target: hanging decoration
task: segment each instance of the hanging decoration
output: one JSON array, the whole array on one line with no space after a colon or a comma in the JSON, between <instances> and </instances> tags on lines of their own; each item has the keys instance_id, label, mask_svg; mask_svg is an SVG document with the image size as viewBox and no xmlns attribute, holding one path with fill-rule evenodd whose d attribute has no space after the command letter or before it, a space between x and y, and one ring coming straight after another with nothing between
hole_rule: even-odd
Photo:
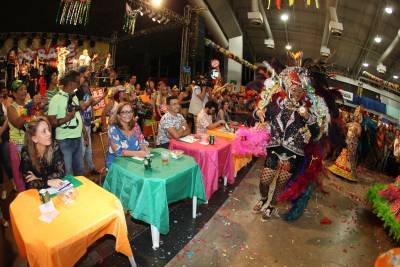
<instances>
[{"instance_id":1,"label":"hanging decoration","mask_svg":"<svg viewBox=\"0 0 400 267\"><path fill-rule=\"evenodd\" d=\"M222 54L226 57L231 59L239 63L248 68L255 70L257 69L257 66L237 56L236 55L217 44L212 41L209 39L205 38L205 44L206 46L214 49Z\"/></svg>"},{"instance_id":2,"label":"hanging decoration","mask_svg":"<svg viewBox=\"0 0 400 267\"><path fill-rule=\"evenodd\" d=\"M364 76L387 88L392 90L399 91L400 91L400 84L398 84L387 81L384 80L366 71L363 71L362 74Z\"/></svg>"},{"instance_id":3,"label":"hanging decoration","mask_svg":"<svg viewBox=\"0 0 400 267\"><path fill-rule=\"evenodd\" d=\"M89 17L89 13L91 4L91 0L61 0L58 12L56 21L61 24L82 25L86 25L88 21Z\"/></svg>"},{"instance_id":4,"label":"hanging decoration","mask_svg":"<svg viewBox=\"0 0 400 267\"><path fill-rule=\"evenodd\" d=\"M136 10L132 10L132 9L128 3L126 3L126 7L125 22L123 28L123 30L132 35L134 34L136 20L137 16L139 13L140 12Z\"/></svg>"},{"instance_id":5,"label":"hanging decoration","mask_svg":"<svg viewBox=\"0 0 400 267\"><path fill-rule=\"evenodd\" d=\"M275 1L276 7L279 11L280 10L282 5L282 0L277 0ZM305 5L306 7L310 7L311 5L311 0L304 0ZM296 0L288 0L288 6L291 7L294 5L295 1ZM319 8L319 0L315 0L315 6L318 10ZM271 5L271 0L268 0L267 9L270 9Z\"/></svg>"}]
</instances>

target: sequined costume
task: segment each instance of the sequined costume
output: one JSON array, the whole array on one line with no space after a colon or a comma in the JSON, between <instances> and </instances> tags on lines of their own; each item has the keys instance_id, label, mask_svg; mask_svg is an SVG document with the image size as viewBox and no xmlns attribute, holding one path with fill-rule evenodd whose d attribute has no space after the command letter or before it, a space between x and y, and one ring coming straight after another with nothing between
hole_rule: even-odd
<instances>
[{"instance_id":1,"label":"sequined costume","mask_svg":"<svg viewBox=\"0 0 400 267\"><path fill-rule=\"evenodd\" d=\"M264 204L266 207L263 211L263 220L271 215L272 209L272 205L276 203L278 195L283 192L288 181L300 166L304 159L304 147L308 144L312 137L316 138L319 134L319 127L316 116L310 110L311 105L306 98L306 89L303 87L301 79L306 77L305 69L292 67L284 70L280 75L284 87L278 92L272 95L269 102L266 106L264 115L271 134L270 140L266 147L267 151L267 158L261 175L259 187L261 198L253 208L253 212L260 212Z\"/></svg>"},{"instance_id":2,"label":"sequined costume","mask_svg":"<svg viewBox=\"0 0 400 267\"><path fill-rule=\"evenodd\" d=\"M339 156L334 163L328 169L333 173L341 177L351 181L357 181L357 173L356 169L357 165L357 159L356 161L358 143L361 132L361 128L362 116L358 107L354 113L355 121L347 124L348 129L346 139L346 148L343 148Z\"/></svg>"},{"instance_id":3,"label":"sequined costume","mask_svg":"<svg viewBox=\"0 0 400 267\"><path fill-rule=\"evenodd\" d=\"M336 123L339 113L335 100L342 96L337 90L328 88L325 69L319 65L310 65L306 68L300 67L288 67L284 69L277 75L272 74L270 78L265 81L265 91L261 94L261 98L254 113L256 119L260 119L261 125L264 120L271 135L270 140L266 147L267 155L266 162L261 174L259 187L261 197L253 207L253 212L261 212L263 221L267 219L276 211L273 205L277 202L291 201L292 206L287 214L285 214L285 219L290 221L299 218L305 209L315 187L319 184L318 175L323 167L322 161L324 154L325 140L334 140L329 133L334 132L339 127Z\"/></svg>"}]
</instances>

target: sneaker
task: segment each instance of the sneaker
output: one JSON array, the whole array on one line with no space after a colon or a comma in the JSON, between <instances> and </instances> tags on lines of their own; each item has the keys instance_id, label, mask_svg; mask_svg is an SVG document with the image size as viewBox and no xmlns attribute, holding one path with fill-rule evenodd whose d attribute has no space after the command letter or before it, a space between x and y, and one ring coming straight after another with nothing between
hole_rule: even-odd
<instances>
[{"instance_id":1,"label":"sneaker","mask_svg":"<svg viewBox=\"0 0 400 267\"><path fill-rule=\"evenodd\" d=\"M256 202L256 203L253 207L252 212L255 213L260 213L262 208L265 203L267 199L261 199Z\"/></svg>"},{"instance_id":2,"label":"sneaker","mask_svg":"<svg viewBox=\"0 0 400 267\"><path fill-rule=\"evenodd\" d=\"M7 198L7 191L5 190L3 190L1 195L1 199L4 200Z\"/></svg>"},{"instance_id":3,"label":"sneaker","mask_svg":"<svg viewBox=\"0 0 400 267\"><path fill-rule=\"evenodd\" d=\"M266 220L270 219L274 212L275 208L271 206L270 206L266 207L266 208L262 210L262 221L266 221Z\"/></svg>"}]
</instances>

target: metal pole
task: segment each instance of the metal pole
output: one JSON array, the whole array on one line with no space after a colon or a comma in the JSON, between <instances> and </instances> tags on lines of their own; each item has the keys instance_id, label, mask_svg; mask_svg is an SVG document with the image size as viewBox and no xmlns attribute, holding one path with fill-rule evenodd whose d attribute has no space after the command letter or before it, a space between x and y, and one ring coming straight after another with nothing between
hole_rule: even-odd
<instances>
[{"instance_id":1,"label":"metal pole","mask_svg":"<svg viewBox=\"0 0 400 267\"><path fill-rule=\"evenodd\" d=\"M188 66L188 62L189 56L188 54L189 50L189 44L188 35L189 31L190 13L190 6L187 5L184 10L184 14L185 24L183 27L182 31L181 50L180 74L179 85L180 88L183 88L183 85L188 83L189 74L185 73L184 72L183 70L185 66Z\"/></svg>"},{"instance_id":2,"label":"metal pole","mask_svg":"<svg viewBox=\"0 0 400 267\"><path fill-rule=\"evenodd\" d=\"M115 68L115 61L116 53L116 49L118 38L118 32L116 31L114 31L111 37L111 44L110 51L111 55L112 63L113 68Z\"/></svg>"}]
</instances>

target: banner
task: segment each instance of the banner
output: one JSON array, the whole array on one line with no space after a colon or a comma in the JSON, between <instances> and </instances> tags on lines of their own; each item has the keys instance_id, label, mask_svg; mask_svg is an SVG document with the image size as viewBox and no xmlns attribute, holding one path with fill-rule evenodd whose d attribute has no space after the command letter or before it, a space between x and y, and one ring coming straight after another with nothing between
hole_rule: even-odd
<instances>
[{"instance_id":1,"label":"banner","mask_svg":"<svg viewBox=\"0 0 400 267\"><path fill-rule=\"evenodd\" d=\"M105 93L104 92L105 88L103 87L92 87L94 88L90 88L93 98L97 100L103 97ZM101 116L102 112L106 105L106 103L104 99L103 100L93 107L93 112L95 117L100 116Z\"/></svg>"},{"instance_id":2,"label":"banner","mask_svg":"<svg viewBox=\"0 0 400 267\"><path fill-rule=\"evenodd\" d=\"M18 63L22 64L23 60L30 61L38 59L40 64L49 64L55 67L57 66L57 47L61 47L65 46L65 39L61 38L53 45L50 38L46 39L44 44L41 43L41 38L38 37L32 38L32 42L29 45L27 36L19 39L16 44L18 49L17 52ZM104 65L106 60L107 55L109 52L109 43L105 41L95 41L93 48L90 44L90 41L86 39L82 41L82 45L79 47L77 39L70 39L71 43L67 46L67 50L71 53L67 54L66 65L67 69L75 69L73 64L78 64L78 59L84 49L88 49L90 55L98 54L97 60L100 65ZM0 55L7 56L9 52L14 46L14 42L12 38L5 39L4 45L0 49Z\"/></svg>"}]
</instances>

